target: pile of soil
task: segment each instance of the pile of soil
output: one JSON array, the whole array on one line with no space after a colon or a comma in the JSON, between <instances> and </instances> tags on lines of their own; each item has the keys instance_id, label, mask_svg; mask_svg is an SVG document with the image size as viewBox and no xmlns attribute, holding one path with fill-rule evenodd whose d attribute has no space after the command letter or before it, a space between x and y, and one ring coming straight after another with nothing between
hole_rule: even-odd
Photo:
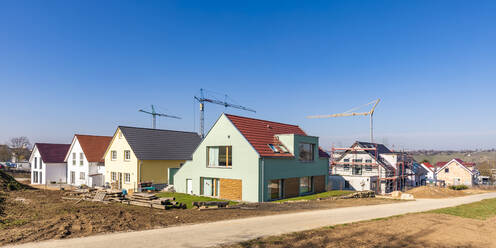
<instances>
[{"instance_id":1,"label":"pile of soil","mask_svg":"<svg viewBox=\"0 0 496 248\"><path fill-rule=\"evenodd\" d=\"M420 186L422 187L417 187L407 191L405 192L411 194L416 198L442 198L453 197L464 196L468 194L463 191L461 191L453 190L448 188L444 188L433 186Z\"/></svg>"},{"instance_id":2,"label":"pile of soil","mask_svg":"<svg viewBox=\"0 0 496 248\"><path fill-rule=\"evenodd\" d=\"M98 202L63 200L64 191L36 190L11 191L6 193L8 196L5 202L5 213L2 217L4 224L0 223L0 246L3 245L45 240L79 237L112 232L144 230L191 223L213 222L221 220L287 213L293 212L322 209L391 203L396 201L372 198L366 199L350 199L328 200L288 203L275 203L243 204L243 209L231 209L207 211L200 211L195 209L179 210L164 210L114 203L105 204Z\"/></svg>"},{"instance_id":3,"label":"pile of soil","mask_svg":"<svg viewBox=\"0 0 496 248\"><path fill-rule=\"evenodd\" d=\"M240 243L220 246L224 248L281 248L290 247L297 248L320 247L399 247L437 247L441 248L458 247L496 247L496 218L488 219L484 221L440 214L423 213L406 215L380 220L347 224L278 236L266 237Z\"/></svg>"},{"instance_id":4,"label":"pile of soil","mask_svg":"<svg viewBox=\"0 0 496 248\"><path fill-rule=\"evenodd\" d=\"M5 172L1 170L0 171L0 191L9 191L25 189L31 188L30 187L15 180L15 178Z\"/></svg>"}]
</instances>

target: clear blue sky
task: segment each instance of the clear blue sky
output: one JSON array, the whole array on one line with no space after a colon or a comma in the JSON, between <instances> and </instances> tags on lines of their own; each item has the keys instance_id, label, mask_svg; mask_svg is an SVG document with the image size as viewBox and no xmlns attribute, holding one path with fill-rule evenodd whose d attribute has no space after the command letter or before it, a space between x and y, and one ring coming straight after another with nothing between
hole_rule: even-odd
<instances>
[{"instance_id":1,"label":"clear blue sky","mask_svg":"<svg viewBox=\"0 0 496 248\"><path fill-rule=\"evenodd\" d=\"M198 129L198 104L194 105L193 97L202 87L227 94L238 103L256 109L256 114L207 104L207 129L224 112L296 124L312 135L320 136L322 145L327 148L332 144L348 145L355 140L368 140L368 118L347 118L312 120L306 119L306 115L339 113L377 98L382 99L375 116L377 141L393 145L398 149L452 149L496 147L496 116L495 112L496 82L496 1L245 1L53 1L14 1L0 2L0 81L2 101L0 108L0 142L6 142L10 137L24 135L34 142L70 142L74 133L112 135L117 125L151 126L151 118L137 111L153 103L163 112L182 116L183 120L159 119L158 128L185 130Z\"/></svg>"}]
</instances>

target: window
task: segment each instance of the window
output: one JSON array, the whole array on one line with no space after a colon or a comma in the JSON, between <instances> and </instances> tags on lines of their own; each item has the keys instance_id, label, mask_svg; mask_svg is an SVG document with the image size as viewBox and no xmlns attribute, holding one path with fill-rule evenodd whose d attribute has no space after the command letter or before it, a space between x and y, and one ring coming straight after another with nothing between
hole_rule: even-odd
<instances>
[{"instance_id":1,"label":"window","mask_svg":"<svg viewBox=\"0 0 496 248\"><path fill-rule=\"evenodd\" d=\"M76 165L76 153L72 153L72 165Z\"/></svg>"},{"instance_id":2,"label":"window","mask_svg":"<svg viewBox=\"0 0 496 248\"><path fill-rule=\"evenodd\" d=\"M278 199L282 198L282 180L271 180L268 185L270 198L272 200Z\"/></svg>"},{"instance_id":3,"label":"window","mask_svg":"<svg viewBox=\"0 0 496 248\"><path fill-rule=\"evenodd\" d=\"M315 145L314 144L304 143L300 143L299 146L299 160L302 161L309 162L314 160L314 149Z\"/></svg>"},{"instance_id":4,"label":"window","mask_svg":"<svg viewBox=\"0 0 496 248\"><path fill-rule=\"evenodd\" d=\"M117 173L115 172L111 172L111 179L112 181L116 181L117 179Z\"/></svg>"},{"instance_id":5,"label":"window","mask_svg":"<svg viewBox=\"0 0 496 248\"><path fill-rule=\"evenodd\" d=\"M353 159L353 162L356 163L362 163L363 160L361 159Z\"/></svg>"},{"instance_id":6,"label":"window","mask_svg":"<svg viewBox=\"0 0 496 248\"><path fill-rule=\"evenodd\" d=\"M38 173L39 172L35 171L33 173L33 183L38 183Z\"/></svg>"},{"instance_id":7,"label":"window","mask_svg":"<svg viewBox=\"0 0 496 248\"><path fill-rule=\"evenodd\" d=\"M123 137L122 132L119 131L118 138L119 136L119 140L120 139Z\"/></svg>"},{"instance_id":8,"label":"window","mask_svg":"<svg viewBox=\"0 0 496 248\"><path fill-rule=\"evenodd\" d=\"M365 159L365 163L372 163L372 160L371 159L367 159L366 161Z\"/></svg>"},{"instance_id":9,"label":"window","mask_svg":"<svg viewBox=\"0 0 496 248\"><path fill-rule=\"evenodd\" d=\"M82 161L84 161L84 157L83 153L80 153L80 166L82 166L84 162Z\"/></svg>"},{"instance_id":10,"label":"window","mask_svg":"<svg viewBox=\"0 0 496 248\"><path fill-rule=\"evenodd\" d=\"M43 179L42 181L43 177L43 174L40 170L39 175L39 183L43 183Z\"/></svg>"},{"instance_id":11,"label":"window","mask_svg":"<svg viewBox=\"0 0 496 248\"><path fill-rule=\"evenodd\" d=\"M43 164L41 157L39 160L39 169L42 169L42 162Z\"/></svg>"},{"instance_id":12,"label":"window","mask_svg":"<svg viewBox=\"0 0 496 248\"><path fill-rule=\"evenodd\" d=\"M362 175L362 166L360 165L356 165L354 166L353 175Z\"/></svg>"},{"instance_id":13,"label":"window","mask_svg":"<svg viewBox=\"0 0 496 248\"><path fill-rule=\"evenodd\" d=\"M344 188L347 189L351 188L350 187L349 181L345 180L344 184Z\"/></svg>"},{"instance_id":14,"label":"window","mask_svg":"<svg viewBox=\"0 0 496 248\"><path fill-rule=\"evenodd\" d=\"M268 145L271 149L273 151L276 153L279 153L279 150L272 144L268 144Z\"/></svg>"},{"instance_id":15,"label":"window","mask_svg":"<svg viewBox=\"0 0 496 248\"><path fill-rule=\"evenodd\" d=\"M312 192L312 177L308 176L306 177L300 177L299 184L300 184L299 189L300 194L303 194Z\"/></svg>"},{"instance_id":16,"label":"window","mask_svg":"<svg viewBox=\"0 0 496 248\"><path fill-rule=\"evenodd\" d=\"M125 183L130 183L130 173L124 173L124 179Z\"/></svg>"},{"instance_id":17,"label":"window","mask_svg":"<svg viewBox=\"0 0 496 248\"><path fill-rule=\"evenodd\" d=\"M124 153L124 159L125 161L129 161L131 158L130 150L125 150Z\"/></svg>"},{"instance_id":18,"label":"window","mask_svg":"<svg viewBox=\"0 0 496 248\"><path fill-rule=\"evenodd\" d=\"M207 165L213 167L231 167L232 165L232 146L218 146L216 147L207 147Z\"/></svg>"},{"instance_id":19,"label":"window","mask_svg":"<svg viewBox=\"0 0 496 248\"><path fill-rule=\"evenodd\" d=\"M116 160L117 158L117 151L111 151L111 160Z\"/></svg>"},{"instance_id":20,"label":"window","mask_svg":"<svg viewBox=\"0 0 496 248\"><path fill-rule=\"evenodd\" d=\"M37 158L38 157L35 157L34 164L34 169L37 169L37 162L38 164L37 160L38 161Z\"/></svg>"},{"instance_id":21,"label":"window","mask_svg":"<svg viewBox=\"0 0 496 248\"><path fill-rule=\"evenodd\" d=\"M344 164L344 170L349 170L350 168L350 164ZM345 162L343 163L346 163L351 162L349 161L351 160L347 159L342 160Z\"/></svg>"},{"instance_id":22,"label":"window","mask_svg":"<svg viewBox=\"0 0 496 248\"><path fill-rule=\"evenodd\" d=\"M372 171L372 166L370 165L366 165L365 167L366 171Z\"/></svg>"},{"instance_id":23,"label":"window","mask_svg":"<svg viewBox=\"0 0 496 248\"><path fill-rule=\"evenodd\" d=\"M80 172L80 180L85 180L85 173L84 172Z\"/></svg>"},{"instance_id":24,"label":"window","mask_svg":"<svg viewBox=\"0 0 496 248\"><path fill-rule=\"evenodd\" d=\"M445 168L445 173L449 173L449 168Z\"/></svg>"}]
</instances>

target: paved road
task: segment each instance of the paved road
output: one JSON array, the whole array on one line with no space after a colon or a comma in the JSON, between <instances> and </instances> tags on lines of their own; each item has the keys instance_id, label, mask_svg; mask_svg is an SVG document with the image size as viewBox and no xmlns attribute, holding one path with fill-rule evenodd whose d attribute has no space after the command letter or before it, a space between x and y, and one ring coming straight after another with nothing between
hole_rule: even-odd
<instances>
[{"instance_id":1,"label":"paved road","mask_svg":"<svg viewBox=\"0 0 496 248\"><path fill-rule=\"evenodd\" d=\"M200 224L188 225L152 230L122 233L100 235L88 237L62 240L53 240L21 245L15 247L32 248L63 248L67 247L74 248L84 247L99 248L122 247L128 248L141 247L154 248L169 247L203 247L248 240L264 236L281 234L312 229L320 227L385 217L409 213L426 211L441 208L454 206L496 197L496 192L462 197L445 199L420 199L413 201L389 204L310 211L297 213L257 217Z\"/></svg>"}]
</instances>

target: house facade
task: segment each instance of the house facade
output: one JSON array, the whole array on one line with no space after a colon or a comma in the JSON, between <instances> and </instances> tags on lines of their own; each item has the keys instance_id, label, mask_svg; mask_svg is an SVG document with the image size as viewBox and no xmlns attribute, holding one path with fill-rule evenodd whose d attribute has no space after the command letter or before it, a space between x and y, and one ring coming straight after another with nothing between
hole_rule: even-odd
<instances>
[{"instance_id":1,"label":"house facade","mask_svg":"<svg viewBox=\"0 0 496 248\"><path fill-rule=\"evenodd\" d=\"M84 185L92 187L100 186L104 186L105 181L104 179L105 173L104 158L103 156L112 138L111 136L104 136L84 135L76 134L73 139L70 147L65 157L65 161L67 165L67 183L71 185L78 186Z\"/></svg>"},{"instance_id":2,"label":"house facade","mask_svg":"<svg viewBox=\"0 0 496 248\"><path fill-rule=\"evenodd\" d=\"M64 162L64 158L68 151L71 144L55 144L39 143L35 143L29 160L31 169L31 184L42 184L63 183L67 183L67 174L66 163Z\"/></svg>"},{"instance_id":3,"label":"house facade","mask_svg":"<svg viewBox=\"0 0 496 248\"><path fill-rule=\"evenodd\" d=\"M449 186L456 185L460 185L473 186L477 184L478 180L479 172L476 168L476 163L467 163L459 159L453 159L448 162L443 162L437 163L441 167L434 173L438 181L443 181L445 185Z\"/></svg>"},{"instance_id":4,"label":"house facade","mask_svg":"<svg viewBox=\"0 0 496 248\"><path fill-rule=\"evenodd\" d=\"M105 166L105 183L116 189L126 189L129 191L139 191L145 183L153 185L159 188L165 187L169 182L169 169L178 168L188 160L190 160L193 152L201 140L200 136L196 133L192 132L188 132L143 128L119 126L104 154Z\"/></svg>"},{"instance_id":5,"label":"house facade","mask_svg":"<svg viewBox=\"0 0 496 248\"><path fill-rule=\"evenodd\" d=\"M318 138L308 135L297 126L262 120L226 114L222 114L193 154L193 159L185 163L174 175L174 187L177 192L234 200L252 202L261 202L326 191L329 156L319 148Z\"/></svg>"},{"instance_id":6,"label":"house facade","mask_svg":"<svg viewBox=\"0 0 496 248\"><path fill-rule=\"evenodd\" d=\"M425 179L426 183L431 183L435 182L436 178L435 175L436 167L427 162L422 162L421 165L426 171Z\"/></svg>"},{"instance_id":7,"label":"house facade","mask_svg":"<svg viewBox=\"0 0 496 248\"><path fill-rule=\"evenodd\" d=\"M415 161L405 153L392 151L382 144L356 141L351 147L342 149L342 153L335 157L331 163L331 174L329 177L329 184L332 189L342 189L362 191L367 190L371 190L383 194L389 193L396 190L401 190L408 186L416 186L418 178L416 174Z\"/></svg>"}]
</instances>

